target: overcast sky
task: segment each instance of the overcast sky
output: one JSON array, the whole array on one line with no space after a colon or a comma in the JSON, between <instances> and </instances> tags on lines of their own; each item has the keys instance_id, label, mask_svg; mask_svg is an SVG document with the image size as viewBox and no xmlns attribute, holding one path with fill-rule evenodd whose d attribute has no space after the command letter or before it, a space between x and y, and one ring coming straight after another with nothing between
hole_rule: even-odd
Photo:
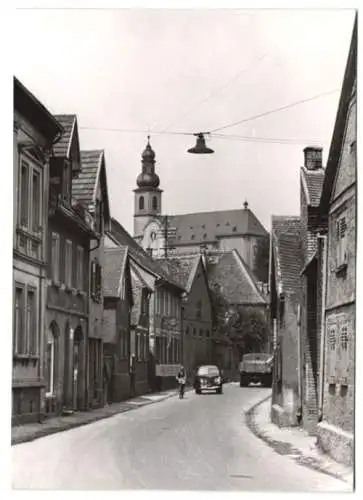
<instances>
[{"instance_id":1,"label":"overcast sky","mask_svg":"<svg viewBox=\"0 0 363 500\"><path fill-rule=\"evenodd\" d=\"M272 214L299 214L299 169L303 161L303 147L312 141L319 141L324 149L324 162L327 157L339 96L337 92L305 104L221 131L225 134L299 140L302 144L255 143L213 138L206 141L215 151L215 155L197 156L185 152L195 142L193 137L152 133L164 130L188 132L208 131L242 119L341 87L355 14L350 10L248 10L161 10L17 10L17 48L15 60L15 75L54 113L76 113L79 120L81 149L105 149L111 212L129 232L133 231L133 191L141 166L140 157L146 143L146 133L126 133L83 129L82 127L151 130L151 144L156 153L156 167L163 191L163 211L170 214L241 208L245 200L268 230Z\"/></svg>"}]
</instances>

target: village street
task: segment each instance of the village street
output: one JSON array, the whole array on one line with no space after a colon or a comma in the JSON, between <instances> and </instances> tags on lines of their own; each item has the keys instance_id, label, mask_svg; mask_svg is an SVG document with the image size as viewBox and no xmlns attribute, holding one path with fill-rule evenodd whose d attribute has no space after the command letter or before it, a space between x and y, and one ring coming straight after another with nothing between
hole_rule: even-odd
<instances>
[{"instance_id":1,"label":"village street","mask_svg":"<svg viewBox=\"0 0 363 500\"><path fill-rule=\"evenodd\" d=\"M16 489L141 489L283 491L343 491L347 488L343 482L297 464L288 457L279 455L272 449L253 435L245 424L245 412L253 405L267 396L271 390L258 387L240 388L238 384L232 383L225 386L223 395L212 394L198 395L189 391L182 401L175 397L85 426L12 447L12 486Z\"/></svg>"}]
</instances>

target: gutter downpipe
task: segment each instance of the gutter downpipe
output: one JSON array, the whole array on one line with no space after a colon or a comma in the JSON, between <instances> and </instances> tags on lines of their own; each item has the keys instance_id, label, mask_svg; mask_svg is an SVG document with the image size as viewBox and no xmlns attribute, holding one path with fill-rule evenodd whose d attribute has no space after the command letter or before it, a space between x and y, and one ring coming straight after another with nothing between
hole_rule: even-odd
<instances>
[{"instance_id":1,"label":"gutter downpipe","mask_svg":"<svg viewBox=\"0 0 363 500\"><path fill-rule=\"evenodd\" d=\"M298 421L300 421L302 417L302 388L301 365L301 306L302 305L298 304L297 327L298 340L297 344L298 350L298 364L297 368L298 374L298 404L297 417Z\"/></svg>"},{"instance_id":2,"label":"gutter downpipe","mask_svg":"<svg viewBox=\"0 0 363 500\"><path fill-rule=\"evenodd\" d=\"M322 257L322 271L323 275L322 280L322 299L321 322L320 354L320 363L319 371L320 375L319 384L318 409L318 421L321 422L323 415L323 401L324 379L325 355L325 341L326 337L325 318L326 295L327 255L327 236L319 233L317 234L318 240L323 246L322 252L319 252Z\"/></svg>"}]
</instances>

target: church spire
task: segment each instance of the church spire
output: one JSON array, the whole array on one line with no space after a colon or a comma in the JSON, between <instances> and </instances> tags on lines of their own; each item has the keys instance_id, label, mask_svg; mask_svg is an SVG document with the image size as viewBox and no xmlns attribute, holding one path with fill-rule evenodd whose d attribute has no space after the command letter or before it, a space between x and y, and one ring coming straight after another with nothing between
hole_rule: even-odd
<instances>
[{"instance_id":1,"label":"church spire","mask_svg":"<svg viewBox=\"0 0 363 500\"><path fill-rule=\"evenodd\" d=\"M147 139L147 144L142 154L142 171L137 178L137 184L139 188L156 188L160 185L160 180L158 176L155 172L155 153L152 148L150 144L150 137L148 134Z\"/></svg>"}]
</instances>

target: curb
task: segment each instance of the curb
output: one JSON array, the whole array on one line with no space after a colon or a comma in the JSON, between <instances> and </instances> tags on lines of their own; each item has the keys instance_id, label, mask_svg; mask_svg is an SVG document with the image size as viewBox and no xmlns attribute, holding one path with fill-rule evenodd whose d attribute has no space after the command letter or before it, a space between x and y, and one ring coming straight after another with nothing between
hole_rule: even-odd
<instances>
[{"instance_id":1,"label":"curb","mask_svg":"<svg viewBox=\"0 0 363 500\"><path fill-rule=\"evenodd\" d=\"M83 421L78 421L65 423L59 427L39 429L32 434L11 438L11 446L33 441L39 438L66 431L93 423L97 421L103 420L119 414L125 413L145 406L158 403L174 397L178 395L178 391L174 393L168 394L155 401L149 400L134 406L127 406L116 409L107 414L97 415L92 415L92 410L90 411L90 415ZM131 400L127 400L120 403L127 405ZM148 395L142 395L138 397L144 397Z\"/></svg>"},{"instance_id":2,"label":"curb","mask_svg":"<svg viewBox=\"0 0 363 500\"><path fill-rule=\"evenodd\" d=\"M271 394L257 403L253 405L250 409L245 412L245 420L248 428L255 436L264 442L270 447L274 449L275 452L281 455L289 456L289 458L294 460L297 464L319 472L349 484L352 482L341 474L327 469L321 462L320 460L314 457L304 455L300 449L296 448L290 443L276 440L268 436L267 433L261 430L255 420L255 414L257 409L268 400L271 399Z\"/></svg>"}]
</instances>

